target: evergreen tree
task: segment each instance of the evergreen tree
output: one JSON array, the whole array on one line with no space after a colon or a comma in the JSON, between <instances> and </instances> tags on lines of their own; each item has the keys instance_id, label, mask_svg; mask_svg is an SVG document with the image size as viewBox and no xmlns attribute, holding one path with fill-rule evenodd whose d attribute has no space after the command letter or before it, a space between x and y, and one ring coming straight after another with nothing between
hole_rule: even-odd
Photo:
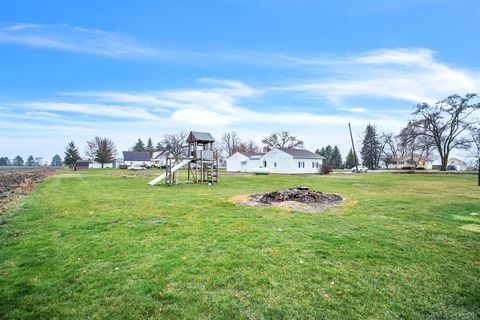
<instances>
[{"instance_id":1,"label":"evergreen tree","mask_svg":"<svg viewBox=\"0 0 480 320\"><path fill-rule=\"evenodd\" d=\"M323 162L324 164L329 165L333 165L332 162L332 156L333 150L331 146L329 144L327 147L323 147L319 150L316 151L316 153L324 157L325 158Z\"/></svg>"},{"instance_id":2,"label":"evergreen tree","mask_svg":"<svg viewBox=\"0 0 480 320\"><path fill-rule=\"evenodd\" d=\"M33 156L31 154L27 159L26 163L24 164L27 166L35 166L35 161Z\"/></svg>"},{"instance_id":3,"label":"evergreen tree","mask_svg":"<svg viewBox=\"0 0 480 320\"><path fill-rule=\"evenodd\" d=\"M62 166L62 161L60 155L56 154L52 159L51 164L51 166Z\"/></svg>"},{"instance_id":4,"label":"evergreen tree","mask_svg":"<svg viewBox=\"0 0 480 320\"><path fill-rule=\"evenodd\" d=\"M10 165L10 161L8 157L0 157L0 166L8 166Z\"/></svg>"},{"instance_id":5,"label":"evergreen tree","mask_svg":"<svg viewBox=\"0 0 480 320\"><path fill-rule=\"evenodd\" d=\"M357 158L354 154L352 149L350 149L345 161L345 167L348 169L355 167L357 163Z\"/></svg>"},{"instance_id":6,"label":"evergreen tree","mask_svg":"<svg viewBox=\"0 0 480 320\"><path fill-rule=\"evenodd\" d=\"M19 155L17 155L13 160L13 166L22 166L24 165L24 161L22 157Z\"/></svg>"},{"instance_id":7,"label":"evergreen tree","mask_svg":"<svg viewBox=\"0 0 480 320\"><path fill-rule=\"evenodd\" d=\"M136 144L132 147L132 151L145 151L145 145L143 141L139 138Z\"/></svg>"},{"instance_id":8,"label":"evergreen tree","mask_svg":"<svg viewBox=\"0 0 480 320\"><path fill-rule=\"evenodd\" d=\"M149 137L147 143L147 147L146 145L145 151L148 151L151 158L152 156L154 151L155 151L151 137Z\"/></svg>"},{"instance_id":9,"label":"evergreen tree","mask_svg":"<svg viewBox=\"0 0 480 320\"><path fill-rule=\"evenodd\" d=\"M81 159L81 157L78 149L72 140L67 146L64 153L65 153L64 163L71 168L74 164L75 166L76 161Z\"/></svg>"},{"instance_id":10,"label":"evergreen tree","mask_svg":"<svg viewBox=\"0 0 480 320\"><path fill-rule=\"evenodd\" d=\"M365 135L362 144L361 154L362 158L363 165L364 165L370 169L374 169L378 166L380 155L380 142L376 132L376 128L372 125L368 124L365 131Z\"/></svg>"},{"instance_id":11,"label":"evergreen tree","mask_svg":"<svg viewBox=\"0 0 480 320\"><path fill-rule=\"evenodd\" d=\"M335 145L331 155L331 164L333 167L333 168L337 169L342 167L342 157L339 148L336 146Z\"/></svg>"},{"instance_id":12,"label":"evergreen tree","mask_svg":"<svg viewBox=\"0 0 480 320\"><path fill-rule=\"evenodd\" d=\"M158 142L156 146L155 145L155 150L153 151L162 151L164 150L164 146L160 143L162 142Z\"/></svg>"}]
</instances>

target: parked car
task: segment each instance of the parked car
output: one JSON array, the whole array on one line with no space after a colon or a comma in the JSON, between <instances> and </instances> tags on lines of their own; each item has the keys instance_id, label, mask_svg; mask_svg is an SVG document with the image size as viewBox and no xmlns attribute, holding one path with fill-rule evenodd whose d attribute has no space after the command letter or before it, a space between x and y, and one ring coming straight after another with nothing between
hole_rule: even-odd
<instances>
[{"instance_id":1,"label":"parked car","mask_svg":"<svg viewBox=\"0 0 480 320\"><path fill-rule=\"evenodd\" d=\"M447 171L457 171L457 167L454 165L448 165L447 167Z\"/></svg>"},{"instance_id":2,"label":"parked car","mask_svg":"<svg viewBox=\"0 0 480 320\"><path fill-rule=\"evenodd\" d=\"M358 166L358 172L360 173L364 173L368 172L368 168L362 165ZM353 167L352 169L351 167L351 172L357 172L357 167Z\"/></svg>"},{"instance_id":3,"label":"parked car","mask_svg":"<svg viewBox=\"0 0 480 320\"><path fill-rule=\"evenodd\" d=\"M137 171L142 170L146 170L146 168L139 165L131 165L129 168L129 170Z\"/></svg>"},{"instance_id":4,"label":"parked car","mask_svg":"<svg viewBox=\"0 0 480 320\"><path fill-rule=\"evenodd\" d=\"M252 168L254 169L252 170L254 174L259 175L267 175L271 172L270 171L268 168L264 167L254 167L256 168Z\"/></svg>"}]
</instances>

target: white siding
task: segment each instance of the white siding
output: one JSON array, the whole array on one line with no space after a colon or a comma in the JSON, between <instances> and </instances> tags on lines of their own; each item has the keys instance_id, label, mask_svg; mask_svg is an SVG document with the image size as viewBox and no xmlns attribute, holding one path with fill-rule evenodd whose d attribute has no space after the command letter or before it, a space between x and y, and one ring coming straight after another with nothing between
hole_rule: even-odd
<instances>
[{"instance_id":1,"label":"white siding","mask_svg":"<svg viewBox=\"0 0 480 320\"><path fill-rule=\"evenodd\" d=\"M260 160L260 156L255 156L259 159L252 159L238 152L226 159L226 171L233 172L253 172L253 169L262 165L262 161Z\"/></svg>"},{"instance_id":2,"label":"white siding","mask_svg":"<svg viewBox=\"0 0 480 320\"><path fill-rule=\"evenodd\" d=\"M289 154L277 149L273 149L267 153L263 156L262 161L266 162L265 166L269 169L271 173L292 174L307 174L318 173L322 164L323 159L295 158ZM302 163L301 164L299 169L299 162ZM316 164L318 161L318 169Z\"/></svg>"},{"instance_id":3,"label":"white siding","mask_svg":"<svg viewBox=\"0 0 480 320\"><path fill-rule=\"evenodd\" d=\"M101 163L93 162L94 163L89 163L89 168L102 168L102 167ZM105 163L103 168L113 168L113 164L111 163Z\"/></svg>"}]
</instances>

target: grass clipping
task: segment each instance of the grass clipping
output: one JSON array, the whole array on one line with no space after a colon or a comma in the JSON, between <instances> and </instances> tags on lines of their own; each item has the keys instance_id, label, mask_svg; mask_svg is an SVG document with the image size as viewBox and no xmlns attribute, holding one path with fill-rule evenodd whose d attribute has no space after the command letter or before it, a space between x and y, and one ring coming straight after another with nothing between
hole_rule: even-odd
<instances>
[{"instance_id":1,"label":"grass clipping","mask_svg":"<svg viewBox=\"0 0 480 320\"><path fill-rule=\"evenodd\" d=\"M233 202L252 207L264 207L271 206L280 208L310 212L319 212L338 205L344 200L340 195L311 190L305 187L296 187L298 188L293 188L278 190L263 194L242 195L233 197Z\"/></svg>"}]
</instances>

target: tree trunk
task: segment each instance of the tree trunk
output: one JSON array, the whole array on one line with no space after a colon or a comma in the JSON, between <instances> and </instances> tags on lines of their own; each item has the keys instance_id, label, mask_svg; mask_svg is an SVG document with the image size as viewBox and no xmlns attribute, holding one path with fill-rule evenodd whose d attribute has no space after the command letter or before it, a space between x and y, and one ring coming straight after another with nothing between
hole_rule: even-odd
<instances>
[{"instance_id":1,"label":"tree trunk","mask_svg":"<svg viewBox=\"0 0 480 320\"><path fill-rule=\"evenodd\" d=\"M478 160L478 186L480 186L480 157Z\"/></svg>"},{"instance_id":2,"label":"tree trunk","mask_svg":"<svg viewBox=\"0 0 480 320\"><path fill-rule=\"evenodd\" d=\"M101 163L101 167L103 170L104 166L104 163Z\"/></svg>"},{"instance_id":3,"label":"tree trunk","mask_svg":"<svg viewBox=\"0 0 480 320\"><path fill-rule=\"evenodd\" d=\"M441 167L440 171L446 171L447 169L448 159L448 155L445 155L445 156L441 158Z\"/></svg>"}]
</instances>

